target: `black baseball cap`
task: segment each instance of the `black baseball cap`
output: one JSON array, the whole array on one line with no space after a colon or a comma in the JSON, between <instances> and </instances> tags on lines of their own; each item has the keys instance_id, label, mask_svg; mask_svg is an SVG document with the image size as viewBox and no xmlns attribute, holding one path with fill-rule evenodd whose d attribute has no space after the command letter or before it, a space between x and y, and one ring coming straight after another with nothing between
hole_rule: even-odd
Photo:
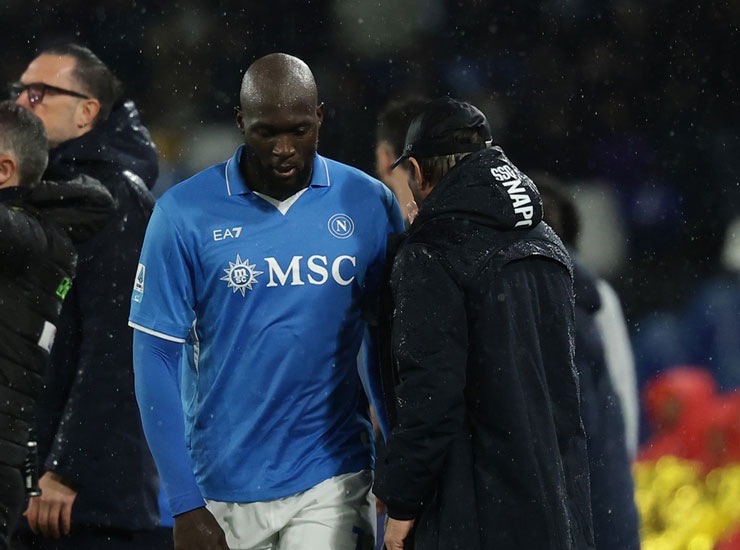
<instances>
[{"instance_id":1,"label":"black baseball cap","mask_svg":"<svg viewBox=\"0 0 740 550\"><path fill-rule=\"evenodd\" d=\"M448 97L431 100L423 106L420 111L411 121L406 135L403 153L391 166L391 170L408 157L425 158L468 152L473 152L490 147L493 141L488 120L480 110L471 104ZM461 129L477 129L485 140L480 143L463 143L455 142L452 138L453 132Z\"/></svg>"}]
</instances>

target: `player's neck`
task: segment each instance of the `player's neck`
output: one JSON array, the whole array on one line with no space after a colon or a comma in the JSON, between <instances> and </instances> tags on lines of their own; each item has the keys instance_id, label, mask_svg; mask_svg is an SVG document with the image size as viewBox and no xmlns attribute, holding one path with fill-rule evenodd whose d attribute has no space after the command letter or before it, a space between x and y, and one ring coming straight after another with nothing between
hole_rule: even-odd
<instances>
[{"instance_id":1,"label":"player's neck","mask_svg":"<svg viewBox=\"0 0 740 550\"><path fill-rule=\"evenodd\" d=\"M295 181L277 182L272 181L269 175L255 162L250 162L246 155L242 155L240 162L240 170L248 187L253 191L273 198L282 202L299 192L307 188L310 184L312 173L312 166L308 171L308 173L298 177Z\"/></svg>"}]
</instances>

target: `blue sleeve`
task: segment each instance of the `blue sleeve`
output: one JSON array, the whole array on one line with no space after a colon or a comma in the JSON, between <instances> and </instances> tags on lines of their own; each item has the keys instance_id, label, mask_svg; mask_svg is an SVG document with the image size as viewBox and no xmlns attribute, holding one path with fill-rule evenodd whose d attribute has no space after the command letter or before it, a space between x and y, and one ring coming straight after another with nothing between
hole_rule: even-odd
<instances>
[{"instance_id":1,"label":"blue sleeve","mask_svg":"<svg viewBox=\"0 0 740 550\"><path fill-rule=\"evenodd\" d=\"M178 227L179 217L169 215L165 207L158 202L147 227L134 283L129 320L129 324L135 328L166 339L181 342L185 341L195 316L193 309L195 287L193 279L192 239L183 235ZM173 205L169 203L172 210L177 212L177 204Z\"/></svg>"},{"instance_id":2,"label":"blue sleeve","mask_svg":"<svg viewBox=\"0 0 740 550\"><path fill-rule=\"evenodd\" d=\"M390 190L387 190L390 197L391 204L389 208L389 221L388 234L402 234L405 230L405 225L401 209L396 197Z\"/></svg>"},{"instance_id":3,"label":"blue sleeve","mask_svg":"<svg viewBox=\"0 0 740 550\"><path fill-rule=\"evenodd\" d=\"M370 403L373 407L376 419L380 429L383 439L386 441L390 433L389 422L386 412L386 408L383 402L383 396L379 371L380 371L377 328L373 326L367 326L364 335L361 350L361 357L359 374L364 389Z\"/></svg>"},{"instance_id":4,"label":"blue sleeve","mask_svg":"<svg viewBox=\"0 0 740 550\"><path fill-rule=\"evenodd\" d=\"M169 341L134 329L133 353L136 395L140 409L145 435L160 475L172 516L206 505L195 480L189 453L186 447L184 420L179 387L179 366L183 347L181 343Z\"/></svg>"},{"instance_id":5,"label":"blue sleeve","mask_svg":"<svg viewBox=\"0 0 740 550\"><path fill-rule=\"evenodd\" d=\"M384 397L382 392L379 338L379 329L378 324L383 321L380 317L380 300L381 288L387 284L386 278L389 272L389 267L387 263L387 245L389 241L389 235L397 235L404 231L403 217L395 195L388 188L381 184L386 208L386 221L379 239L380 245L375 259L371 267L368 286L371 297L368 301L369 313L366 309L367 326L364 333L361 352L360 370L359 374L367 397L374 409L377 421L383 438L387 439L390 432L390 422L387 416L387 408L383 402Z\"/></svg>"}]
</instances>

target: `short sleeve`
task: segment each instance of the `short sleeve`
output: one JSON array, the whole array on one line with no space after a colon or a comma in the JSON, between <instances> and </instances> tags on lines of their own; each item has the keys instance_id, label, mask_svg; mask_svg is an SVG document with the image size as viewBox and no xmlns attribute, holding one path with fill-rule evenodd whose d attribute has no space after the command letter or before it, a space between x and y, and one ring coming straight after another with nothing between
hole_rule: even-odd
<instances>
[{"instance_id":1,"label":"short sleeve","mask_svg":"<svg viewBox=\"0 0 740 550\"><path fill-rule=\"evenodd\" d=\"M144 332L172 341L184 342L195 317L193 309L194 302L193 265L190 257L191 251L179 231L176 223L163 207L158 203L155 208L148 225L134 282L129 320L129 325Z\"/></svg>"}]
</instances>

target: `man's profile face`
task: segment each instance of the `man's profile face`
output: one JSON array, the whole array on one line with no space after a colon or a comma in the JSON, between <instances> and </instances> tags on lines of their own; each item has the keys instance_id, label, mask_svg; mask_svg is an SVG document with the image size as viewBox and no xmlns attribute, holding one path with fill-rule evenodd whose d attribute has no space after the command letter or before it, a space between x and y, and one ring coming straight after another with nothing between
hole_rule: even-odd
<instances>
[{"instance_id":1,"label":"man's profile face","mask_svg":"<svg viewBox=\"0 0 740 550\"><path fill-rule=\"evenodd\" d=\"M29 103L28 92L22 92L16 101L20 105L30 110L42 120L47 133L50 147L55 147L62 143L79 135L77 116L80 103L84 99L68 95L51 92L45 93L42 100L34 104ZM43 54L31 62L20 78L21 84L43 84L84 94L79 83L73 78L72 73L75 66L75 59L69 56L64 56Z\"/></svg>"},{"instance_id":2,"label":"man's profile face","mask_svg":"<svg viewBox=\"0 0 740 550\"><path fill-rule=\"evenodd\" d=\"M314 157L317 149L319 130L323 117L323 105L316 105L298 98L288 103L282 103L275 99L267 99L258 104L247 105L236 118L244 136L247 163L250 176L259 179L256 183L260 189L281 200L308 186L311 177Z\"/></svg>"}]
</instances>

